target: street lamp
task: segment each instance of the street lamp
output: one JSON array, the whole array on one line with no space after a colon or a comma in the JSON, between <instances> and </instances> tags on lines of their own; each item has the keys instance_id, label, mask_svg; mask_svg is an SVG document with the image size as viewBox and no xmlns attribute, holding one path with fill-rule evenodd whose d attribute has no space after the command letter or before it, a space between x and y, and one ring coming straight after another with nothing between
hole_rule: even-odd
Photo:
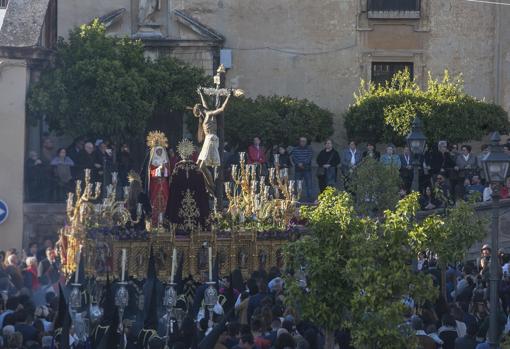
<instances>
[{"instance_id":1,"label":"street lamp","mask_svg":"<svg viewBox=\"0 0 510 349\"><path fill-rule=\"evenodd\" d=\"M420 158L424 152L427 139L422 130L423 125L421 119L417 116L412 123L412 128L410 133L407 137L407 144L409 148L413 155L413 172L412 191L419 191L419 184L418 179L419 176L418 171L420 163Z\"/></svg>"},{"instance_id":2,"label":"street lamp","mask_svg":"<svg viewBox=\"0 0 510 349\"><path fill-rule=\"evenodd\" d=\"M499 215L500 185L504 183L506 177L507 177L510 164L510 157L503 152L500 143L500 136L498 132L494 132L491 137L491 152L487 158L483 161L483 167L486 177L492 188L492 208L491 239L492 247L491 251L490 272L490 313L489 336L489 343L491 348L497 348L498 342L498 317L499 299L498 295L499 267L498 257L499 241Z\"/></svg>"}]
</instances>

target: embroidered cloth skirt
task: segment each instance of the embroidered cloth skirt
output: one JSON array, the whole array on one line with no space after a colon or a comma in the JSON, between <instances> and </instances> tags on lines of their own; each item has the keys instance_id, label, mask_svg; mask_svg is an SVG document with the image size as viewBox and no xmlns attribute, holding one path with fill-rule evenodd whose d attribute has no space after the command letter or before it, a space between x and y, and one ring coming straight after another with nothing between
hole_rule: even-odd
<instances>
[{"instance_id":1,"label":"embroidered cloth skirt","mask_svg":"<svg viewBox=\"0 0 510 349\"><path fill-rule=\"evenodd\" d=\"M205 138L201 151L198 157L198 160L202 160L206 166L215 167L219 167L220 165L219 144L219 140L217 136L213 134L208 134Z\"/></svg>"}]
</instances>

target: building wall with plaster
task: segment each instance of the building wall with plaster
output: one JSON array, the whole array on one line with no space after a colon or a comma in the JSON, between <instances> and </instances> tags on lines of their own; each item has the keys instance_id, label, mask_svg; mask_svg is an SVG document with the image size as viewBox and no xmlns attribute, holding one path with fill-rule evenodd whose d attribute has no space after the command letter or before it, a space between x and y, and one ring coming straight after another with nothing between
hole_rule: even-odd
<instances>
[{"instance_id":1,"label":"building wall with plaster","mask_svg":"<svg viewBox=\"0 0 510 349\"><path fill-rule=\"evenodd\" d=\"M6 202L9 208L9 215L4 223L0 225L0 245L3 249L11 247L20 249L22 245L23 219L23 203L25 144L25 120L23 111L25 110L25 94L28 84L28 70L24 60L16 60L0 59L0 66L0 120L0 163L0 199Z\"/></svg>"},{"instance_id":2,"label":"building wall with plaster","mask_svg":"<svg viewBox=\"0 0 510 349\"><path fill-rule=\"evenodd\" d=\"M164 36L173 39L191 39L189 31L177 24L172 10L182 10L225 37L224 47L232 50L232 66L227 77L230 86L245 88L249 96L277 94L309 99L335 113L335 142L344 145L346 141L343 129L342 114L349 105L361 79L370 79L371 62L376 61L394 61L413 62L415 75L420 83L425 83L428 70L437 75L447 69L453 74L462 73L466 84L466 91L478 97L500 102L506 109L510 108L510 56L509 51L510 37L504 29L510 24L510 6L499 6L451 0L438 1L422 0L420 19L411 20L393 19L368 20L366 0L324 0L320 1L268 0L249 1L223 0L163 0L156 18L162 26L161 30ZM122 21L111 29L116 35L130 35L136 32L138 1L116 0L106 2L97 0L83 1L73 0L59 3L59 34L64 35L73 26L119 8L127 9ZM203 66L213 61L200 59L198 66ZM189 51L182 54L181 58L194 57ZM501 46L499 64L497 57L498 40Z\"/></svg>"}]
</instances>

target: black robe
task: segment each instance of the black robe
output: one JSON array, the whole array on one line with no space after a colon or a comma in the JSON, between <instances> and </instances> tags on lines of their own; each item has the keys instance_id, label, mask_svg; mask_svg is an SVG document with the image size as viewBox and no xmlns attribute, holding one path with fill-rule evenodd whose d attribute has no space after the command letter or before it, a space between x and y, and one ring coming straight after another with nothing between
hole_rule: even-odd
<instances>
[{"instance_id":1,"label":"black robe","mask_svg":"<svg viewBox=\"0 0 510 349\"><path fill-rule=\"evenodd\" d=\"M181 234L188 234L195 229L209 229L209 224L208 219L210 214L209 201L205 185L205 181L203 175L196 164L190 161L181 161L177 163L172 174L170 188L169 199L167 207L166 214L170 222L177 225L177 232Z\"/></svg>"}]
</instances>

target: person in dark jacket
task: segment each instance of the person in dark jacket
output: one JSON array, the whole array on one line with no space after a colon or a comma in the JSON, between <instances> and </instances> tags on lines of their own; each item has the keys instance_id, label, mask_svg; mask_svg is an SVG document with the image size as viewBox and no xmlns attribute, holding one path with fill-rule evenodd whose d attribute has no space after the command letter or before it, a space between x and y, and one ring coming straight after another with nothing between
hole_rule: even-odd
<instances>
[{"instance_id":1,"label":"person in dark jacket","mask_svg":"<svg viewBox=\"0 0 510 349\"><path fill-rule=\"evenodd\" d=\"M98 170L102 168L102 165L96 161L96 157L94 153L94 146L91 142L87 142L84 146L84 151L79 154L78 158L79 160L77 164L78 178L83 179L84 177L84 169L91 169L91 182L95 182L99 180L98 174Z\"/></svg>"},{"instance_id":2,"label":"person in dark jacket","mask_svg":"<svg viewBox=\"0 0 510 349\"><path fill-rule=\"evenodd\" d=\"M369 157L374 159L375 160L379 161L380 157L380 152L375 149L375 144L371 143L367 143L367 150L364 151L362 155L362 157L363 159Z\"/></svg>"},{"instance_id":3,"label":"person in dark jacket","mask_svg":"<svg viewBox=\"0 0 510 349\"><path fill-rule=\"evenodd\" d=\"M331 140L326 140L324 149L318 154L316 162L318 166L317 175L319 183L319 188L321 193L328 186L335 186L337 178L337 168L340 163L340 157L338 152L333 148L333 144Z\"/></svg>"},{"instance_id":4,"label":"person in dark jacket","mask_svg":"<svg viewBox=\"0 0 510 349\"><path fill-rule=\"evenodd\" d=\"M476 337L478 330L478 326L475 324L469 324L467 327L467 334L464 336L456 339L455 342L455 349L476 349L477 345L480 344L476 339Z\"/></svg>"}]
</instances>

